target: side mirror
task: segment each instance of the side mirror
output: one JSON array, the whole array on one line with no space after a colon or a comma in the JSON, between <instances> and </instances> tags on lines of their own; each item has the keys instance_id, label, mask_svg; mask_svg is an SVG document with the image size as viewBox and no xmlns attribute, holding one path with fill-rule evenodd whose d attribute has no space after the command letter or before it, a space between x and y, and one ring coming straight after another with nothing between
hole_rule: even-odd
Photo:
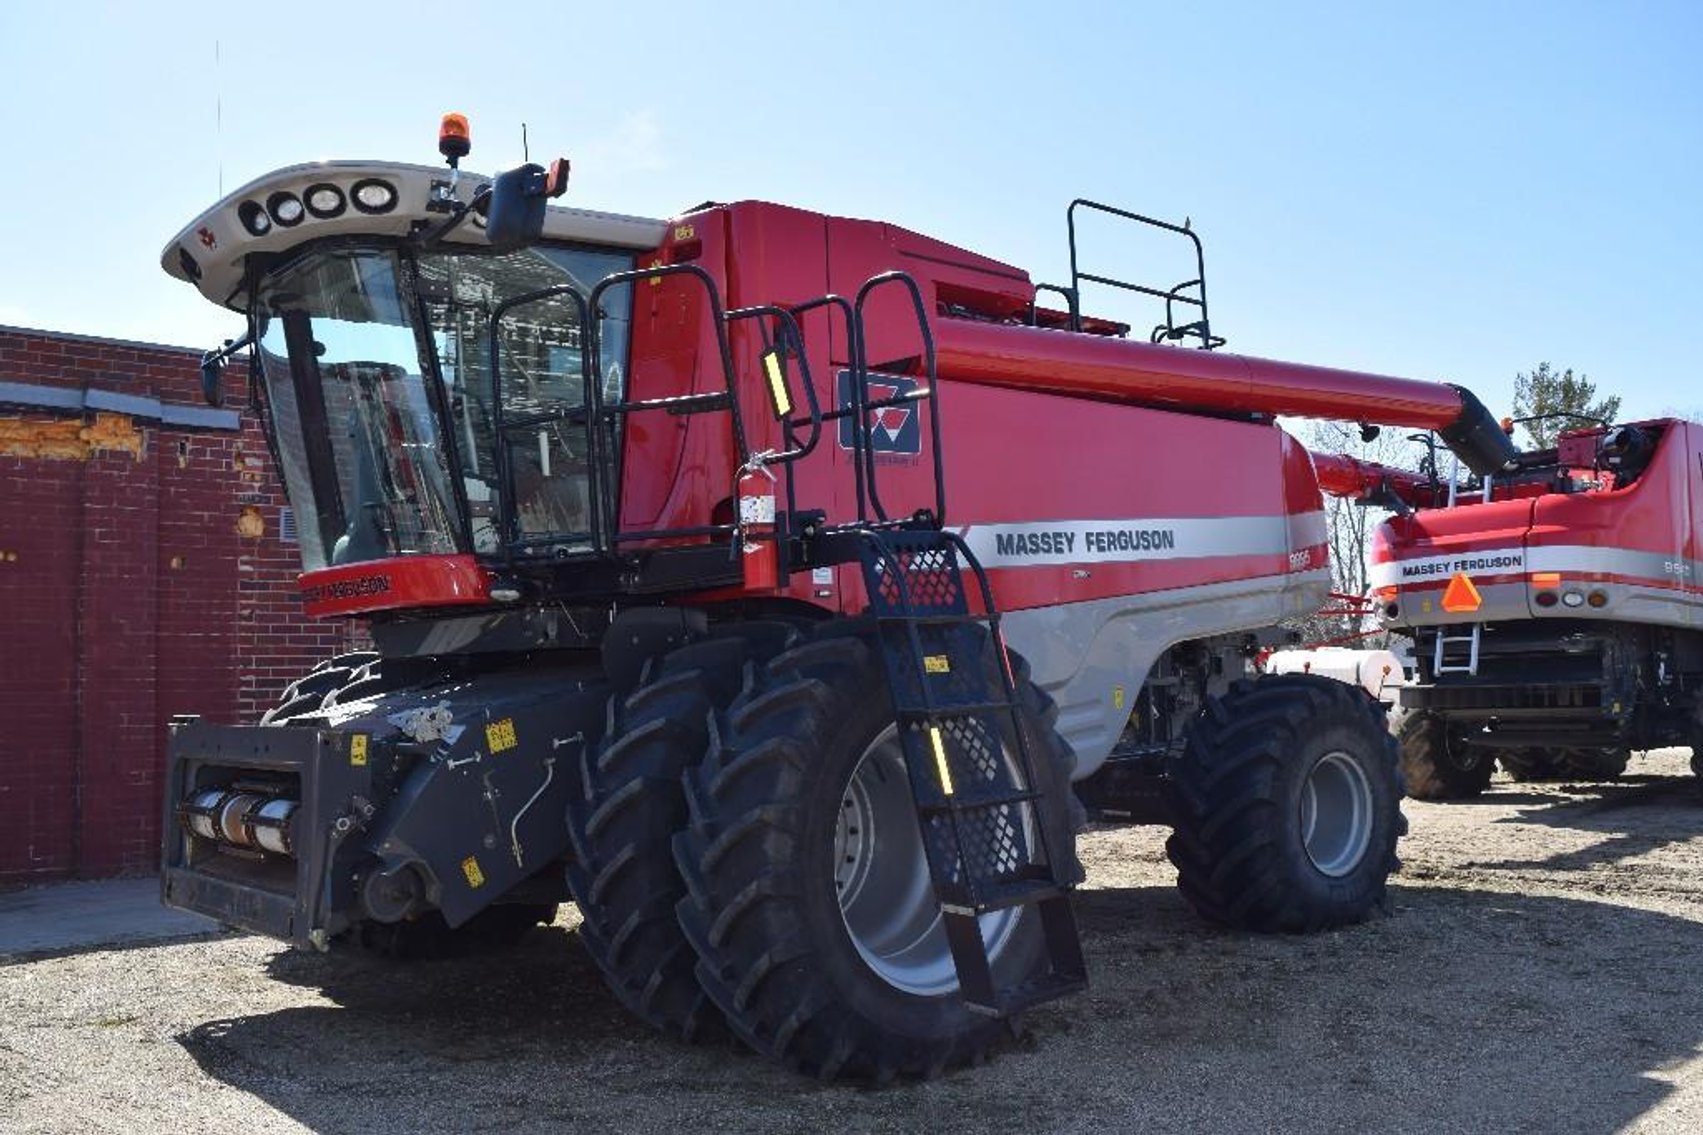
<instances>
[{"instance_id":1,"label":"side mirror","mask_svg":"<svg viewBox=\"0 0 1703 1135\"><path fill-rule=\"evenodd\" d=\"M222 407L224 399L222 384L222 375L224 367L224 353L221 349L203 354L200 366L200 374L202 393L207 404L214 407Z\"/></svg>"},{"instance_id":2,"label":"side mirror","mask_svg":"<svg viewBox=\"0 0 1703 1135\"><path fill-rule=\"evenodd\" d=\"M516 251L537 242L542 234L547 200L565 192L569 165L559 158L548 171L536 164L529 163L497 175L491 183L487 213L486 235L493 249L502 252Z\"/></svg>"}]
</instances>

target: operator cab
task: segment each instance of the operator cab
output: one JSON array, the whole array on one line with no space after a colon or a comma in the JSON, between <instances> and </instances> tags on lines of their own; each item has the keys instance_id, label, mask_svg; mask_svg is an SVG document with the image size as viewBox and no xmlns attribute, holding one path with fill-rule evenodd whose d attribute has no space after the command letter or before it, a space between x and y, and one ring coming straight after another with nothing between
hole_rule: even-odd
<instances>
[{"instance_id":1,"label":"operator cab","mask_svg":"<svg viewBox=\"0 0 1703 1135\"><path fill-rule=\"evenodd\" d=\"M638 255L662 242L666 226L660 221L553 206L544 211L542 239L514 249L492 247L487 179L429 167L375 162L325 162L284 168L245 185L192 222L164 250L164 268L248 319L249 335L223 353L251 343L251 394L264 402L270 443L295 513L306 572L407 556L498 557L517 544L556 560L591 551L593 523L584 410L586 373L600 375L605 398L620 399L626 371L632 291L618 286L601 293L595 337L582 323L592 288L608 275L634 269ZM506 300L565 285L569 291L511 307L499 322L501 376L492 375L491 316ZM594 337L599 348L595 367L581 365ZM216 390L218 359L213 359L203 381Z\"/></svg>"}]
</instances>

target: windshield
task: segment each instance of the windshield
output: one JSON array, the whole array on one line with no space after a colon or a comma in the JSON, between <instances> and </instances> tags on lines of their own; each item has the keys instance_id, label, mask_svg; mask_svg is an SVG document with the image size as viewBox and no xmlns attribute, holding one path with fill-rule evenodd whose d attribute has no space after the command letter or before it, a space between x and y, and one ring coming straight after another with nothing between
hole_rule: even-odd
<instances>
[{"instance_id":1,"label":"windshield","mask_svg":"<svg viewBox=\"0 0 1703 1135\"><path fill-rule=\"evenodd\" d=\"M488 339L489 311L508 296L568 282L583 292L609 272L631 268L631 256L551 247L496 257L471 250L412 258L394 249L317 250L266 276L257 292L262 329L259 349L280 471L296 513L305 570L401 555L501 552L504 485L513 487L511 530L506 540L554 540L570 550L590 547L585 425L570 415L584 403L579 310L570 300L531 304L504 322L504 456L509 476L501 478L492 426ZM605 301L603 379L618 396L627 337L628 293L616 288ZM463 498L471 516L461 520Z\"/></svg>"}]
</instances>

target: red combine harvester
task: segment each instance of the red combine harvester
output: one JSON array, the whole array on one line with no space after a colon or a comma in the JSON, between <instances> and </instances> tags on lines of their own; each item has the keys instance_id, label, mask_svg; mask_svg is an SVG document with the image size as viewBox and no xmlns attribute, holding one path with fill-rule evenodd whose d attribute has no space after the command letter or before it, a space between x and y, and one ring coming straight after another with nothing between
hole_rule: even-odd
<instances>
[{"instance_id":1,"label":"red combine harvester","mask_svg":"<svg viewBox=\"0 0 1703 1135\"><path fill-rule=\"evenodd\" d=\"M1338 457L1315 457L1325 490L1384 503L1396 512L1376 533L1371 578L1383 625L1413 638L1416 680L1402 690L1401 752L1411 794L1430 799L1472 796L1484 790L1498 761L1515 779L1611 779L1624 770L1631 750L1690 745L1696 772L1703 735L1703 492L1703 426L1672 419L1564 431L1555 447L1523 454L1506 474L1467 479L1423 473L1395 470Z\"/></svg>"},{"instance_id":2,"label":"red combine harvester","mask_svg":"<svg viewBox=\"0 0 1703 1135\"><path fill-rule=\"evenodd\" d=\"M1402 821L1399 773L1381 709L1365 694L1320 677L1245 678L1263 628L1318 607L1330 585L1318 484L1306 451L1273 424L1275 414L1364 419L1439 430L1472 469L1495 472L1513 460L1504 433L1469 393L1445 386L1179 348L1219 345L1207 317L1204 276L1160 290L1079 270L1050 311L1024 271L893 226L761 203L707 204L668 221L549 206L566 164L522 167L491 180L458 174L465 126L449 131L450 171L386 163L322 163L278 170L238 190L193 221L166 249L163 266L248 320L248 333L205 360L209 396L229 356L249 351L248 374L301 534L301 593L310 613L369 620L376 651L330 660L291 687L259 726L175 724L162 867L165 902L300 944L349 940L404 951L429 941L501 941L552 915L570 895L584 916L579 934L615 992L640 1018L687 1038L730 1028L758 1051L821 1077L917 1076L978 1056L1007 1031L1009 1018L1086 980L1068 890L1080 879L1073 787L1099 815L1158 819L1191 903L1224 924L1289 932L1357 921L1383 901ZM1167 320L1146 343L1079 311L1084 284L1119 286L1161 298Z\"/></svg>"}]
</instances>

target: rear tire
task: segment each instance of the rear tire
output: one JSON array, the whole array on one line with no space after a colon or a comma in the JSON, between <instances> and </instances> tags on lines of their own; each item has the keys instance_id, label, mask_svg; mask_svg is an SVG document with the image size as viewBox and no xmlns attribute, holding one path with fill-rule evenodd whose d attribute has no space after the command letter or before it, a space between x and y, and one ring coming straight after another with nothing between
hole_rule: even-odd
<instances>
[{"instance_id":1,"label":"rear tire","mask_svg":"<svg viewBox=\"0 0 1703 1135\"><path fill-rule=\"evenodd\" d=\"M700 957L698 977L738 1035L757 1051L807 1075L885 1083L897 1077L928 1076L980 1057L1011 1033L1010 1023L972 1013L961 1000L924 862L920 876L903 861L922 851L908 779L896 786L888 746L895 719L878 649L840 624L773 659L717 722L709 755L686 779L692 823L675 841L676 858L690 890L679 906L679 920ZM1051 725L1056 712L1013 655L1022 721L1043 799L1033 815L1061 862L1056 873L1068 883L1080 880L1068 803L1070 753ZM1045 965L1038 917L1027 909L1003 924L996 913L982 919L997 982L1010 983L1040 975ZM843 817L850 809L869 818L854 832ZM895 913L882 919L883 898Z\"/></svg>"},{"instance_id":2,"label":"rear tire","mask_svg":"<svg viewBox=\"0 0 1703 1135\"><path fill-rule=\"evenodd\" d=\"M1408 826L1399 806L1403 788L1394 739L1387 730L1384 707L1357 688L1320 676L1300 674L1237 681L1225 695L1211 699L1190 728L1183 754L1169 763L1167 787L1176 827L1166 846L1183 894L1203 917L1228 926L1261 931L1308 932L1357 922L1385 904L1387 876L1397 868L1396 843Z\"/></svg>"},{"instance_id":3,"label":"rear tire","mask_svg":"<svg viewBox=\"0 0 1703 1135\"><path fill-rule=\"evenodd\" d=\"M1480 795L1489 784L1496 762L1490 749L1462 744L1459 730L1434 713L1422 712L1410 716L1402 725L1399 740L1401 765L1409 795L1420 800L1463 799Z\"/></svg>"},{"instance_id":4,"label":"rear tire","mask_svg":"<svg viewBox=\"0 0 1703 1135\"><path fill-rule=\"evenodd\" d=\"M706 997L695 976L697 956L681 933L674 909L686 891L674 861L671 840L688 822L682 775L702 759L709 743L711 715L734 699L744 683L747 664L777 653L797 633L785 623L749 623L666 653L648 662L636 690L611 697L604 741L581 759L580 790L571 799L566 818L574 851L566 879L584 917L578 936L616 996L637 1016L671 1036L693 1042L726 1032L719 1012Z\"/></svg>"}]
</instances>

